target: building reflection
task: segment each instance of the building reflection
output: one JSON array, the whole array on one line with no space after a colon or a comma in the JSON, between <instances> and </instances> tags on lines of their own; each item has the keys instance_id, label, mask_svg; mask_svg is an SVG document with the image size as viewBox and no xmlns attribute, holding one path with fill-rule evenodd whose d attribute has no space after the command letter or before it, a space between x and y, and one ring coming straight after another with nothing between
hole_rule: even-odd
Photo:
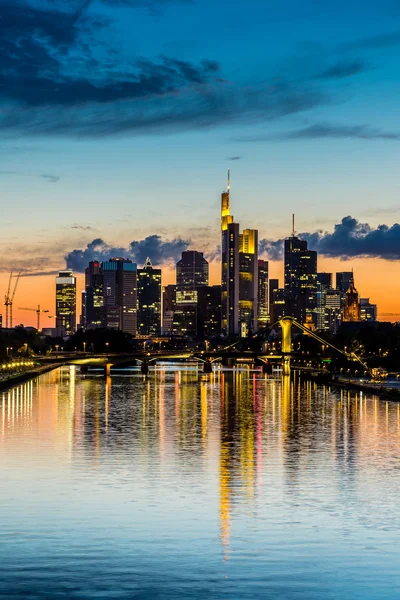
<instances>
[{"instance_id":1,"label":"building reflection","mask_svg":"<svg viewBox=\"0 0 400 600\"><path fill-rule=\"evenodd\" d=\"M263 506L283 481L285 499L299 500L300 484L330 464L337 474L338 488L356 475L356 463L363 461L366 470L375 468L375 459L383 452L397 456L400 431L400 405L345 391L337 391L295 378L270 378L248 367L225 370L219 367L210 375L203 375L195 365L158 364L145 379L137 370L105 378L101 375L82 375L73 367L64 367L0 394L0 445L9 452L16 451L23 438L30 435L30 443L39 460L85 461L96 469L103 469L109 460L131 476L151 479L155 473L174 473L173 484L187 483L194 487L201 481L211 487L218 498L215 510L219 515L219 533L224 559L228 561L234 542L235 521ZM46 456L49 446L54 450L54 457ZM165 475L166 486L171 480Z\"/></svg>"}]
</instances>

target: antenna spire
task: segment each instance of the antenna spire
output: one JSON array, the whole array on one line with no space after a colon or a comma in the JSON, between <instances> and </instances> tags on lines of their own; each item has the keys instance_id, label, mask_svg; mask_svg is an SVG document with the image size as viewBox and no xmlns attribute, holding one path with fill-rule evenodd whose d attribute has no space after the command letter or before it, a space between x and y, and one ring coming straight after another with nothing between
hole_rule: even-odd
<instances>
[{"instance_id":1,"label":"antenna spire","mask_svg":"<svg viewBox=\"0 0 400 600\"><path fill-rule=\"evenodd\" d=\"M229 194L230 191L230 169L228 169L228 181L227 190Z\"/></svg>"},{"instance_id":2,"label":"antenna spire","mask_svg":"<svg viewBox=\"0 0 400 600\"><path fill-rule=\"evenodd\" d=\"M295 214L292 214L292 235L294 238L295 234Z\"/></svg>"}]
</instances>

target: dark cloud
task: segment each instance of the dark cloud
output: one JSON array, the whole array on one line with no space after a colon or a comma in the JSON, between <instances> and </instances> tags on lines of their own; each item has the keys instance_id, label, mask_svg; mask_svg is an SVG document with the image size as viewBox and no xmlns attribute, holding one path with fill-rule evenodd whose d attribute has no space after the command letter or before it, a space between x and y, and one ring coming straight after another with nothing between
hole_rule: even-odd
<instances>
[{"instance_id":1,"label":"dark cloud","mask_svg":"<svg viewBox=\"0 0 400 600\"><path fill-rule=\"evenodd\" d=\"M394 32L391 32L374 36L359 39L349 43L344 44L341 48L345 50L365 50L372 49L370 50L379 49L390 48L400 45L400 34L399 30Z\"/></svg>"},{"instance_id":2,"label":"dark cloud","mask_svg":"<svg viewBox=\"0 0 400 600\"><path fill-rule=\"evenodd\" d=\"M311 86L281 80L249 86L237 86L225 80L220 73L220 65L216 60L204 59L197 64L175 57L161 56L156 60L141 58L126 63L109 44L111 37L104 32L107 21L95 16L89 2L74 0L64 3L31 4L23 0L0 0L0 22L2 33L0 41L0 129L3 135L59 135L85 137L107 136L129 132L164 133L214 126L237 121L269 120L311 109L329 101L329 97ZM130 2L133 7L146 2Z\"/></svg>"},{"instance_id":3,"label":"dark cloud","mask_svg":"<svg viewBox=\"0 0 400 600\"><path fill-rule=\"evenodd\" d=\"M139 241L135 240L131 242L128 248L110 246L105 241L100 238L95 239L87 245L85 249L76 249L70 252L65 256L66 266L76 272L83 272L91 260L107 261L112 257L122 257L131 259L140 266L144 263L148 256L154 265L161 265L176 262L181 257L181 252L188 249L190 241L179 237L172 240L162 240L160 236L156 235L151 235Z\"/></svg>"},{"instance_id":4,"label":"dark cloud","mask_svg":"<svg viewBox=\"0 0 400 600\"><path fill-rule=\"evenodd\" d=\"M368 64L363 61L357 60L349 62L339 62L320 72L316 77L318 79L339 79L351 77L358 74L364 72L370 68Z\"/></svg>"},{"instance_id":5,"label":"dark cloud","mask_svg":"<svg viewBox=\"0 0 400 600\"><path fill-rule=\"evenodd\" d=\"M391 226L381 225L375 228L366 223L362 223L348 215L342 219L340 223L336 224L332 233L320 231L308 232L297 234L300 238L308 241L309 248L325 256L346 259L358 257L375 258L380 258L388 260L400 260L400 225L396 223ZM260 243L260 254L268 255L271 260L280 260L283 255L283 239L277 240L262 239Z\"/></svg>"},{"instance_id":6,"label":"dark cloud","mask_svg":"<svg viewBox=\"0 0 400 600\"><path fill-rule=\"evenodd\" d=\"M365 125L340 125L321 123L311 125L305 128L280 134L275 134L257 135L240 139L240 141L254 142L273 141L286 141L302 139L304 140L311 139L329 138L334 139L342 139L346 138L351 139L376 140L396 141L400 140L400 133L384 131Z\"/></svg>"},{"instance_id":7,"label":"dark cloud","mask_svg":"<svg viewBox=\"0 0 400 600\"><path fill-rule=\"evenodd\" d=\"M230 157L226 160L232 161L236 161L241 159L241 156L233 156L231 157Z\"/></svg>"},{"instance_id":8,"label":"dark cloud","mask_svg":"<svg viewBox=\"0 0 400 600\"><path fill-rule=\"evenodd\" d=\"M41 177L50 183L57 183L60 179L60 177L56 175L48 174L42 174Z\"/></svg>"}]
</instances>

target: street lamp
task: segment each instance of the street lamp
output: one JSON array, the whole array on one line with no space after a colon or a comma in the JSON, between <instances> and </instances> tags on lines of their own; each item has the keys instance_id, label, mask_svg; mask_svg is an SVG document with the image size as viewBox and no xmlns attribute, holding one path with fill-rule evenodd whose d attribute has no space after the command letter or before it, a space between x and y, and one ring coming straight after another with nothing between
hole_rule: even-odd
<instances>
[{"instance_id":1,"label":"street lamp","mask_svg":"<svg viewBox=\"0 0 400 600\"><path fill-rule=\"evenodd\" d=\"M107 342L105 343L106 349L106 354L108 351L109 342Z\"/></svg>"},{"instance_id":2,"label":"street lamp","mask_svg":"<svg viewBox=\"0 0 400 600\"><path fill-rule=\"evenodd\" d=\"M83 344L83 352L86 353L86 341L84 341Z\"/></svg>"}]
</instances>

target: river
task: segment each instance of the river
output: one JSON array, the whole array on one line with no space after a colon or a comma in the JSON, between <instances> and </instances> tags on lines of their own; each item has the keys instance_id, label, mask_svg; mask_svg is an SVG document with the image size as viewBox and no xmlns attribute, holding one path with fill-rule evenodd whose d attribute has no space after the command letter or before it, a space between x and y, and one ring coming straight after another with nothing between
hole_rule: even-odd
<instances>
[{"instance_id":1,"label":"river","mask_svg":"<svg viewBox=\"0 0 400 600\"><path fill-rule=\"evenodd\" d=\"M62 367L0 395L0 597L32 599L130 599L225 598L377 600L400 598L400 515L400 405L376 398L263 375L258 370L219 370L205 376L192 365L160 363L145 380L138 371L113 375L106 380L99 374L82 376L74 367Z\"/></svg>"}]
</instances>

